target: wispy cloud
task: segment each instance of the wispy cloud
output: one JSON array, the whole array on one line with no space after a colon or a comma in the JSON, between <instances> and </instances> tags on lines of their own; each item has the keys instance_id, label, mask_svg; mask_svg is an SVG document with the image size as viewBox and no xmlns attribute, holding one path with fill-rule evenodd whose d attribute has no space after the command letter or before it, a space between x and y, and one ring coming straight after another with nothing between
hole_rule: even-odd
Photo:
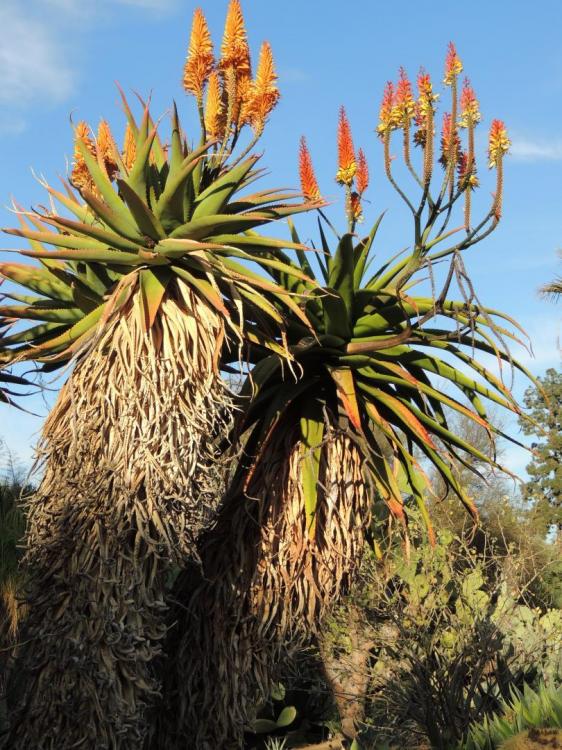
<instances>
[{"instance_id":1,"label":"wispy cloud","mask_svg":"<svg viewBox=\"0 0 562 750\"><path fill-rule=\"evenodd\" d=\"M532 139L520 136L514 136L510 150L511 155L515 158L524 161L557 161L562 160L562 138L548 139Z\"/></svg>"},{"instance_id":2,"label":"wispy cloud","mask_svg":"<svg viewBox=\"0 0 562 750\"><path fill-rule=\"evenodd\" d=\"M15 5L8 4L0 7L0 28L2 28L2 44L0 48L0 70L2 70L2 83L0 87L0 105L13 105L17 111L38 100L63 101L73 89L74 75L65 60L55 34L43 24Z\"/></svg>"},{"instance_id":3,"label":"wispy cloud","mask_svg":"<svg viewBox=\"0 0 562 750\"><path fill-rule=\"evenodd\" d=\"M91 31L97 25L108 22L108 15L119 7L126 6L132 10L154 14L168 13L178 7L178 0L101 0L97 3L84 3L77 0L29 0L25 4L12 0L0 0L0 27L2 31L2 42L0 46L0 68L2 75L0 90L0 133L13 135L24 131L32 107L59 103L68 99L78 84L80 75L76 41L87 31ZM66 44L64 39L70 35L74 39L73 45Z\"/></svg>"}]
</instances>

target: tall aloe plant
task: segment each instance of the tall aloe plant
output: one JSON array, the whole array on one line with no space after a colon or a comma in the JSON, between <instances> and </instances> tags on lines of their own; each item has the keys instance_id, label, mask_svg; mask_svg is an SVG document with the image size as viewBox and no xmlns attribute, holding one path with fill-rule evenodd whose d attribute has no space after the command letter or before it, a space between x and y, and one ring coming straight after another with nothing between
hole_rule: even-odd
<instances>
[{"instance_id":1,"label":"tall aloe plant","mask_svg":"<svg viewBox=\"0 0 562 750\"><path fill-rule=\"evenodd\" d=\"M478 355L489 354L526 372L510 355L503 342L517 339L508 316L479 304L462 264L461 253L496 227L501 215L502 163L509 142L502 123L494 120L490 134L490 163L497 171L497 186L491 208L481 221L472 224L470 191L477 186L474 147L474 128L480 118L475 94L467 82L458 101L457 78L463 68L452 46L447 57L445 83L452 88L452 114L444 119L441 161L445 172L437 196L432 191L435 96L428 74L420 74L418 101L403 70L396 91L390 83L385 92L379 127L387 176L411 210L415 230L411 249L370 269L380 218L362 239L356 232L369 179L365 153L356 155L346 114L340 110L337 181L345 188L347 232L336 236L335 250L328 240L332 228L321 213L317 256L297 250L296 270L317 282L271 268L274 281L299 298L312 330L288 310L285 335L292 358L290 367L274 353L254 350L254 364L241 394L243 409L234 426L244 452L214 527L202 539L203 582L195 588L189 575L180 576L175 593L185 609L177 611L176 652L166 685L169 723L160 747L240 747L244 725L260 695L266 695L272 667L282 647L321 631L323 614L350 587L369 533L373 503L384 503L408 536L405 499L411 497L419 504L431 539L433 532L426 504L429 485L421 460L429 462L475 517L476 505L454 475L453 464L478 459L501 469L498 463L458 436L449 425L450 415L461 414L485 428L492 442L500 432L489 419L487 404L521 413L508 387L482 363ZM416 207L394 178L390 156L391 135L399 129L403 134L404 160L422 194ZM300 149L301 190L308 201L321 197L305 140ZM462 236L451 244L446 242L460 231L446 229L456 202L464 200ZM413 118L419 124L413 140L422 146L420 174L414 167L410 150ZM415 285L428 274L433 284L425 297L415 292ZM461 148L459 125L468 128L467 151ZM458 299L450 295L456 283L460 290Z\"/></svg>"},{"instance_id":2,"label":"tall aloe plant","mask_svg":"<svg viewBox=\"0 0 562 750\"><path fill-rule=\"evenodd\" d=\"M196 535L207 520L217 500L210 465L219 460L222 439L231 421L232 397L221 375L221 363L241 358L251 342L289 357L278 331L284 309L306 320L290 294L258 270L269 267L294 273L278 256L285 243L255 232L255 228L316 205L291 202L292 195L275 190L247 191L259 175L258 158L233 149L248 130L252 146L279 97L270 46L263 45L255 78L251 78L248 42L238 1L231 0L219 62L214 60L210 35L202 11L196 10L184 76L185 91L195 96L200 116L201 142L190 147L174 105L169 143L163 143L146 104L140 123L122 96L127 123L123 148L119 150L105 120L94 138L85 122L76 126L73 170L60 191L44 181L51 205L28 213L16 207L21 227L5 231L28 240L31 248L14 251L37 264L1 263L0 274L24 291L7 290L0 314L0 358L10 361L32 361L49 373L68 365L73 367L45 424L38 452L45 471L39 488L29 504L25 555L28 612L22 637L28 644L17 672L19 697L9 741L12 748L139 748L146 731L147 711L159 689L153 666L165 632L165 585L171 569L191 558Z\"/></svg>"}]
</instances>

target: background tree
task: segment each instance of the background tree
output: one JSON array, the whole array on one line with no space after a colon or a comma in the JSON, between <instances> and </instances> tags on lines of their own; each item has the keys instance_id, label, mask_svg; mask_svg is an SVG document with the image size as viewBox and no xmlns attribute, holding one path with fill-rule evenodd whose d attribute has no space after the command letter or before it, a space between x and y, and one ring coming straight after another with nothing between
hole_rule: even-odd
<instances>
[{"instance_id":1,"label":"background tree","mask_svg":"<svg viewBox=\"0 0 562 750\"><path fill-rule=\"evenodd\" d=\"M526 420L520 420L521 428L525 434L539 437L532 442L533 458L526 468L531 478L524 488L524 497L535 505L538 520L545 533L554 528L558 536L562 528L562 372L550 367L543 377L537 379L541 387L529 387L524 396L524 403L530 417L543 432L539 433L536 426Z\"/></svg>"}]
</instances>

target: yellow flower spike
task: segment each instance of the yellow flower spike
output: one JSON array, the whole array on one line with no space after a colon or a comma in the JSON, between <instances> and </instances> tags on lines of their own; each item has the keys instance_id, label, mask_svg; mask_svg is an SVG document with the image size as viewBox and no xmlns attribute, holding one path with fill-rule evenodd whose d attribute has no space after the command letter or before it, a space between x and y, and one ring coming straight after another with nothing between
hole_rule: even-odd
<instances>
[{"instance_id":1,"label":"yellow flower spike","mask_svg":"<svg viewBox=\"0 0 562 750\"><path fill-rule=\"evenodd\" d=\"M278 102L280 94L276 84L277 79L271 47L268 42L263 42L261 49L255 80L252 82L249 93L246 117L256 133L262 133L267 118Z\"/></svg>"},{"instance_id":2,"label":"yellow flower spike","mask_svg":"<svg viewBox=\"0 0 562 750\"><path fill-rule=\"evenodd\" d=\"M99 124L97 134L97 155L98 159L104 167L109 179L113 182L119 170L115 157L117 151L115 144L109 125L106 120L102 119Z\"/></svg>"},{"instance_id":3,"label":"yellow flower spike","mask_svg":"<svg viewBox=\"0 0 562 750\"><path fill-rule=\"evenodd\" d=\"M453 42L449 42L445 65L445 75L443 83L450 86L453 85L457 77L463 70L463 65L457 53L455 46Z\"/></svg>"},{"instance_id":4,"label":"yellow flower spike","mask_svg":"<svg viewBox=\"0 0 562 750\"><path fill-rule=\"evenodd\" d=\"M133 131L129 123L127 123L125 132L122 158L123 164L129 173L132 168L136 158L136 143Z\"/></svg>"},{"instance_id":5,"label":"yellow flower spike","mask_svg":"<svg viewBox=\"0 0 562 750\"><path fill-rule=\"evenodd\" d=\"M309 201L321 200L321 194L315 174L309 150L308 149L305 137L303 136L300 141L299 152L299 173L302 193L305 199Z\"/></svg>"},{"instance_id":6,"label":"yellow flower spike","mask_svg":"<svg viewBox=\"0 0 562 750\"><path fill-rule=\"evenodd\" d=\"M400 67L399 80L396 89L391 112L391 119L396 128L407 128L415 115L415 101L413 96L411 84L404 69Z\"/></svg>"},{"instance_id":7,"label":"yellow flower spike","mask_svg":"<svg viewBox=\"0 0 562 750\"><path fill-rule=\"evenodd\" d=\"M212 139L222 140L225 134L226 120L226 115L223 97L223 93L219 75L215 70L209 76L204 116L205 126L207 136Z\"/></svg>"},{"instance_id":8,"label":"yellow flower spike","mask_svg":"<svg viewBox=\"0 0 562 750\"><path fill-rule=\"evenodd\" d=\"M213 44L206 19L201 8L196 8L194 12L188 54L184 68L183 85L185 91L194 95L199 103L201 103L205 84L214 68L215 63L213 51Z\"/></svg>"},{"instance_id":9,"label":"yellow flower spike","mask_svg":"<svg viewBox=\"0 0 562 750\"><path fill-rule=\"evenodd\" d=\"M369 177L368 164L364 153L362 149L359 149L358 154L356 181L357 191L361 197L367 189L369 184Z\"/></svg>"},{"instance_id":10,"label":"yellow flower spike","mask_svg":"<svg viewBox=\"0 0 562 750\"><path fill-rule=\"evenodd\" d=\"M420 127L414 137L415 143L422 146L424 150L423 167L423 184L428 187L433 173L434 147L434 127L435 105L438 95L433 93L433 89L430 76L421 68L417 78L418 96L416 114L416 124Z\"/></svg>"},{"instance_id":11,"label":"yellow flower spike","mask_svg":"<svg viewBox=\"0 0 562 750\"><path fill-rule=\"evenodd\" d=\"M403 130L403 154L405 163L412 172L413 170L410 157L410 126L412 121L415 117L416 107L416 103L413 96L411 84L404 68L400 68L399 74L399 78L394 99L392 114L392 120L395 127Z\"/></svg>"},{"instance_id":12,"label":"yellow flower spike","mask_svg":"<svg viewBox=\"0 0 562 750\"><path fill-rule=\"evenodd\" d=\"M91 135L91 130L88 124L84 121L80 121L75 128L75 144L73 158L73 168L70 177L71 182L78 190L85 189L92 190L93 186L93 181L82 153L78 145L79 140L83 142L92 156L96 157L96 148Z\"/></svg>"},{"instance_id":13,"label":"yellow flower spike","mask_svg":"<svg viewBox=\"0 0 562 750\"><path fill-rule=\"evenodd\" d=\"M511 144L503 121L496 119L491 124L489 136L489 147L488 152L490 169L496 167L497 173L497 184L491 211L496 220L499 221L502 213L503 191L503 157L508 151Z\"/></svg>"},{"instance_id":14,"label":"yellow flower spike","mask_svg":"<svg viewBox=\"0 0 562 750\"><path fill-rule=\"evenodd\" d=\"M497 167L501 160L503 155L507 153L511 144L506 132L505 124L500 119L494 119L491 125L489 136L489 145L488 152L490 168Z\"/></svg>"},{"instance_id":15,"label":"yellow flower spike","mask_svg":"<svg viewBox=\"0 0 562 750\"><path fill-rule=\"evenodd\" d=\"M386 131L392 129L393 125L394 90L394 85L390 81L386 84L384 92L379 114L379 124L376 129L376 130L380 137L383 137Z\"/></svg>"},{"instance_id":16,"label":"yellow flower spike","mask_svg":"<svg viewBox=\"0 0 562 750\"><path fill-rule=\"evenodd\" d=\"M235 98L232 121L238 129L245 125L250 124L251 120L252 86L252 79L247 74L237 79L235 71L231 69L226 73L230 81L235 83L230 85L234 93Z\"/></svg>"},{"instance_id":17,"label":"yellow flower spike","mask_svg":"<svg viewBox=\"0 0 562 750\"><path fill-rule=\"evenodd\" d=\"M224 71L230 68L236 71L238 77L251 76L251 71L250 54L245 25L241 7L239 0L231 0L228 7L221 49L221 57L219 63L220 69Z\"/></svg>"},{"instance_id":18,"label":"yellow flower spike","mask_svg":"<svg viewBox=\"0 0 562 750\"><path fill-rule=\"evenodd\" d=\"M340 110L338 125L338 170L336 176L336 180L339 184L349 186L352 184L357 169L357 165L349 122L343 105Z\"/></svg>"},{"instance_id":19,"label":"yellow flower spike","mask_svg":"<svg viewBox=\"0 0 562 750\"><path fill-rule=\"evenodd\" d=\"M461 94L460 101L461 115L460 113L459 125L464 128L468 128L470 125L475 126L481 119L481 115L477 98L468 78L465 78Z\"/></svg>"}]
</instances>

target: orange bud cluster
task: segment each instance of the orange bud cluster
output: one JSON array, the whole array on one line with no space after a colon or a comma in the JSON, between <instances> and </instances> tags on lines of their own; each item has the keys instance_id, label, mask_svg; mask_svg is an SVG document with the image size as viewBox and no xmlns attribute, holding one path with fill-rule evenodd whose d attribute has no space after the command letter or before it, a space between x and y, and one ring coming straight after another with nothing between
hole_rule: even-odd
<instances>
[{"instance_id":1,"label":"orange bud cluster","mask_svg":"<svg viewBox=\"0 0 562 750\"><path fill-rule=\"evenodd\" d=\"M91 135L91 130L88 124L84 121L80 121L75 128L75 142L73 160L73 167L70 178L73 185L79 190L86 189L91 190L93 186L93 182L80 146L79 142L85 145L87 150L92 156L96 157L96 148Z\"/></svg>"},{"instance_id":2,"label":"orange bud cluster","mask_svg":"<svg viewBox=\"0 0 562 750\"><path fill-rule=\"evenodd\" d=\"M393 112L394 110L394 84L390 81L386 84L380 109L379 118L379 124L376 129L378 134L382 137L386 132L391 130L394 126Z\"/></svg>"},{"instance_id":3,"label":"orange bud cluster","mask_svg":"<svg viewBox=\"0 0 562 750\"><path fill-rule=\"evenodd\" d=\"M201 102L205 84L214 68L215 63L213 51L213 45L205 16L200 8L196 8L194 12L190 40L186 62L184 67L183 84L185 91L192 94Z\"/></svg>"},{"instance_id":4,"label":"orange bud cluster","mask_svg":"<svg viewBox=\"0 0 562 750\"><path fill-rule=\"evenodd\" d=\"M357 165L350 126L344 107L341 106L338 124L338 168L336 176L336 180L339 184L351 186L357 170Z\"/></svg>"},{"instance_id":5,"label":"orange bud cluster","mask_svg":"<svg viewBox=\"0 0 562 750\"><path fill-rule=\"evenodd\" d=\"M458 56L454 43L449 42L445 65L445 71L444 84L451 86L463 69L462 62Z\"/></svg>"},{"instance_id":6,"label":"orange bud cluster","mask_svg":"<svg viewBox=\"0 0 562 750\"><path fill-rule=\"evenodd\" d=\"M303 136L300 141L299 154L299 173L301 185L301 191L306 200L315 201L321 199L321 194L315 174L305 137Z\"/></svg>"},{"instance_id":7,"label":"orange bud cluster","mask_svg":"<svg viewBox=\"0 0 562 750\"><path fill-rule=\"evenodd\" d=\"M264 42L261 47L256 76L250 86L247 94L246 103L243 109L244 120L248 121L257 133L261 133L268 117L280 98L280 94L276 84L277 78L270 43Z\"/></svg>"},{"instance_id":8,"label":"orange bud cluster","mask_svg":"<svg viewBox=\"0 0 562 750\"><path fill-rule=\"evenodd\" d=\"M98 127L97 138L97 155L98 161L105 170L110 180L113 181L117 175L119 168L116 160L117 150L109 125L106 120L101 120Z\"/></svg>"},{"instance_id":9,"label":"orange bud cluster","mask_svg":"<svg viewBox=\"0 0 562 750\"><path fill-rule=\"evenodd\" d=\"M245 25L241 7L240 0L231 0L228 7L221 49L221 57L219 63L220 70L234 69L239 77L246 76L251 76L251 70L250 53Z\"/></svg>"},{"instance_id":10,"label":"orange bud cluster","mask_svg":"<svg viewBox=\"0 0 562 750\"><path fill-rule=\"evenodd\" d=\"M459 122L460 126L465 128L476 125L481 119L479 104L474 91L470 84L468 78L465 78L460 99L461 114Z\"/></svg>"},{"instance_id":11,"label":"orange bud cluster","mask_svg":"<svg viewBox=\"0 0 562 750\"><path fill-rule=\"evenodd\" d=\"M130 171L136 159L136 141L131 127L129 123L127 123L124 139L122 158L123 163L128 172Z\"/></svg>"},{"instance_id":12,"label":"orange bud cluster","mask_svg":"<svg viewBox=\"0 0 562 750\"><path fill-rule=\"evenodd\" d=\"M511 144L503 121L496 119L491 124L489 136L489 146L488 150L489 164L490 168L496 167L501 161L504 154L508 151Z\"/></svg>"},{"instance_id":13,"label":"orange bud cluster","mask_svg":"<svg viewBox=\"0 0 562 750\"><path fill-rule=\"evenodd\" d=\"M208 86L204 116L205 128L208 138L221 140L224 136L226 124L226 114L221 83L218 73L214 70L210 75L208 81Z\"/></svg>"},{"instance_id":14,"label":"orange bud cluster","mask_svg":"<svg viewBox=\"0 0 562 750\"><path fill-rule=\"evenodd\" d=\"M356 178L356 183L357 191L360 196L367 190L369 183L369 174L367 161L363 150L360 148L358 152L358 160Z\"/></svg>"}]
</instances>

